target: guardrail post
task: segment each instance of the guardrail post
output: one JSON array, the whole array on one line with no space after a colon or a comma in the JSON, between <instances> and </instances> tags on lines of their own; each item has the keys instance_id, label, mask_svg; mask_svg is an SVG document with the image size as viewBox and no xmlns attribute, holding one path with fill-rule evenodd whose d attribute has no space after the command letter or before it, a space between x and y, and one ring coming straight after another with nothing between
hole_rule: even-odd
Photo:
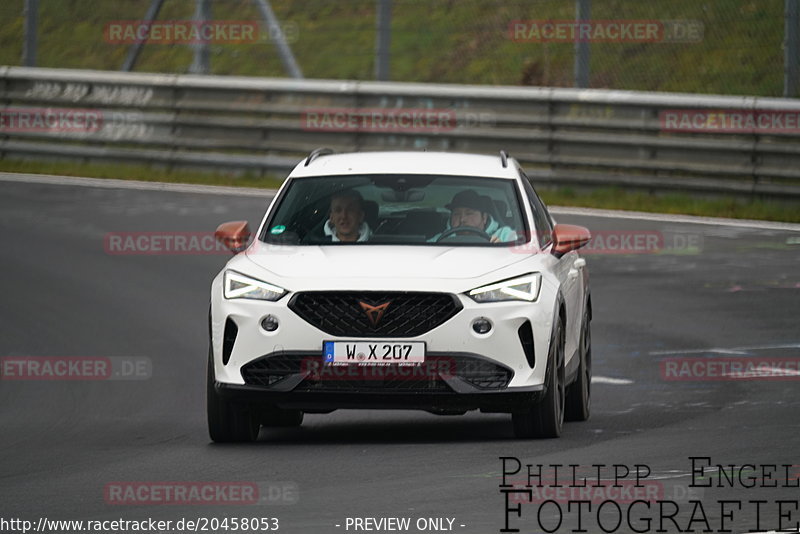
<instances>
[{"instance_id":1,"label":"guardrail post","mask_svg":"<svg viewBox=\"0 0 800 534\"><path fill-rule=\"evenodd\" d=\"M174 163L176 154L179 150L177 141L180 125L179 127L180 116L183 109L179 104L184 95L185 91L181 85L179 76L171 76L169 83L172 100L170 114L170 131L169 158L167 164L167 170L172 171L175 167Z\"/></svg>"},{"instance_id":2,"label":"guardrail post","mask_svg":"<svg viewBox=\"0 0 800 534\"><path fill-rule=\"evenodd\" d=\"M547 137L546 141L547 153L547 159L551 174L555 175L557 166L555 162L555 143L554 136L556 127L553 123L554 116L555 100L552 90L549 90L546 102L547 107L546 124Z\"/></svg>"},{"instance_id":3,"label":"guardrail post","mask_svg":"<svg viewBox=\"0 0 800 534\"><path fill-rule=\"evenodd\" d=\"M753 138L752 147L750 155L750 160L752 176L752 183L751 196L755 198L757 195L760 180L759 173L759 166L761 162L761 158L759 151L760 136L757 128L753 128ZM760 104L758 98L752 98L751 110L757 122L758 119Z\"/></svg>"},{"instance_id":4,"label":"guardrail post","mask_svg":"<svg viewBox=\"0 0 800 534\"><path fill-rule=\"evenodd\" d=\"M0 102L4 106L8 106L11 102L8 96L8 84L7 75L8 67L0 67ZM6 156L5 147L5 142L10 138L10 134L0 129L0 160L4 160Z\"/></svg>"}]
</instances>

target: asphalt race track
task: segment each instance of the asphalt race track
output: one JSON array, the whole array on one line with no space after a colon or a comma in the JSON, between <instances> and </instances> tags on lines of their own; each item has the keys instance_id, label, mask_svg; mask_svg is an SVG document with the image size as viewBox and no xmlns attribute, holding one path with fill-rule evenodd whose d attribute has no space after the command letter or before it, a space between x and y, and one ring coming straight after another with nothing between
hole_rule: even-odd
<instances>
[{"instance_id":1,"label":"asphalt race track","mask_svg":"<svg viewBox=\"0 0 800 534\"><path fill-rule=\"evenodd\" d=\"M594 304L592 417L587 423L568 423L559 440L526 441L514 440L509 416L472 413L458 418L419 412L341 411L328 415L308 415L301 429L262 430L258 444L225 446L209 443L204 406L209 282L228 259L226 254L121 254L108 249L109 234L149 232L211 232L222 221L244 219L257 227L269 197L1 181L0 186L0 357L80 357L144 363L143 374L114 376L112 380L0 380L0 514L1 518L81 520L266 517L279 519L279 533L356 532L352 518L409 517L413 533L419 518L451 518L439 527L466 533L500 532L507 517L499 457L517 457L523 464L578 465L584 474L595 464L647 465L663 499L681 502L693 497L705 504L712 531L719 530L720 500L731 499L744 503L729 525L733 532L774 529L800 521L798 478L800 474L800 373L786 368L781 376L755 377L669 375L668 361L758 358L770 362L800 362L800 225L732 225L556 213L558 221L584 225L606 239L606 249L587 254ZM109 484L169 482L248 482L260 488L258 503L165 504L161 502L116 503L108 496ZM611 235L658 235L658 248L631 254L613 253ZM509 524L523 532L541 532L534 504L526 504ZM691 457L711 457L707 480L715 486L691 489ZM734 488L717 488L716 464L739 466ZM560 533L578 528L565 507ZM586 514L584 529L599 534L596 516ZM540 509L546 526L553 529L553 506ZM751 500L764 500L758 525ZM748 489L736 481L753 476L757 487ZM779 526L778 500L796 502L783 507L784 518ZM627 522L610 531L632 532ZM679 531L667 522L664 532Z\"/></svg>"}]
</instances>

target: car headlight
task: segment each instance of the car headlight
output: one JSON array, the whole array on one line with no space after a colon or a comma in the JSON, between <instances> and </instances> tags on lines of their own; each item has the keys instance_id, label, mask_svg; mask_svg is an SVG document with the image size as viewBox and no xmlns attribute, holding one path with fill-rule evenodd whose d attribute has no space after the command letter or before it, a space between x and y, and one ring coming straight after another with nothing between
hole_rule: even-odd
<instances>
[{"instance_id":1,"label":"car headlight","mask_svg":"<svg viewBox=\"0 0 800 534\"><path fill-rule=\"evenodd\" d=\"M540 291L541 281L541 273L531 273L523 276L476 288L468 292L468 296L477 302L483 303L488 302L511 301L515 300L532 302L536 300Z\"/></svg>"},{"instance_id":2,"label":"car headlight","mask_svg":"<svg viewBox=\"0 0 800 534\"><path fill-rule=\"evenodd\" d=\"M277 301L288 292L284 289L270 284L244 275L234 271L226 270L224 276L223 294L226 299L233 299L240 298L273 301Z\"/></svg>"}]
</instances>

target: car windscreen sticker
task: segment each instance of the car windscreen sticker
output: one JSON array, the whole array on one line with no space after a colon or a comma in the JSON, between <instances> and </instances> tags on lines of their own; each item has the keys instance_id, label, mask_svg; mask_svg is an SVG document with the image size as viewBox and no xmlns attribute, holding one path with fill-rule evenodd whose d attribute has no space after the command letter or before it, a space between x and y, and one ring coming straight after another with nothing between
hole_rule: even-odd
<instances>
[{"instance_id":1,"label":"car windscreen sticker","mask_svg":"<svg viewBox=\"0 0 800 534\"><path fill-rule=\"evenodd\" d=\"M271 234L276 235L282 234L286 229L286 226L282 225L275 225L270 231Z\"/></svg>"}]
</instances>

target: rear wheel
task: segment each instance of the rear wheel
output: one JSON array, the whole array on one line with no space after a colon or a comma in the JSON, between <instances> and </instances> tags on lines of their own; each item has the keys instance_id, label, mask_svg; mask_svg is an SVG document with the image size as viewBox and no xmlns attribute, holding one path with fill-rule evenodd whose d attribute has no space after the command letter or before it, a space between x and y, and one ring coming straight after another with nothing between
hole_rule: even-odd
<instances>
[{"instance_id":1,"label":"rear wheel","mask_svg":"<svg viewBox=\"0 0 800 534\"><path fill-rule=\"evenodd\" d=\"M579 355L580 360L577 379L570 387L566 397L566 407L565 416L567 421L585 421L589 419L590 413L590 395L592 371L591 340L590 318L588 311L584 313L580 342Z\"/></svg>"},{"instance_id":2,"label":"rear wheel","mask_svg":"<svg viewBox=\"0 0 800 534\"><path fill-rule=\"evenodd\" d=\"M238 442L248 442L257 440L260 425L258 418L247 404L232 402L221 397L214 387L215 378L212 354L210 350L207 371L207 415L209 434L212 441L221 443Z\"/></svg>"},{"instance_id":3,"label":"rear wheel","mask_svg":"<svg viewBox=\"0 0 800 534\"><path fill-rule=\"evenodd\" d=\"M559 319L554 331L549 353L544 396L537 404L531 407L528 411L513 413L512 418L515 436L519 438L556 438L560 436L563 427L565 399L564 352L564 339L561 321Z\"/></svg>"}]
</instances>

